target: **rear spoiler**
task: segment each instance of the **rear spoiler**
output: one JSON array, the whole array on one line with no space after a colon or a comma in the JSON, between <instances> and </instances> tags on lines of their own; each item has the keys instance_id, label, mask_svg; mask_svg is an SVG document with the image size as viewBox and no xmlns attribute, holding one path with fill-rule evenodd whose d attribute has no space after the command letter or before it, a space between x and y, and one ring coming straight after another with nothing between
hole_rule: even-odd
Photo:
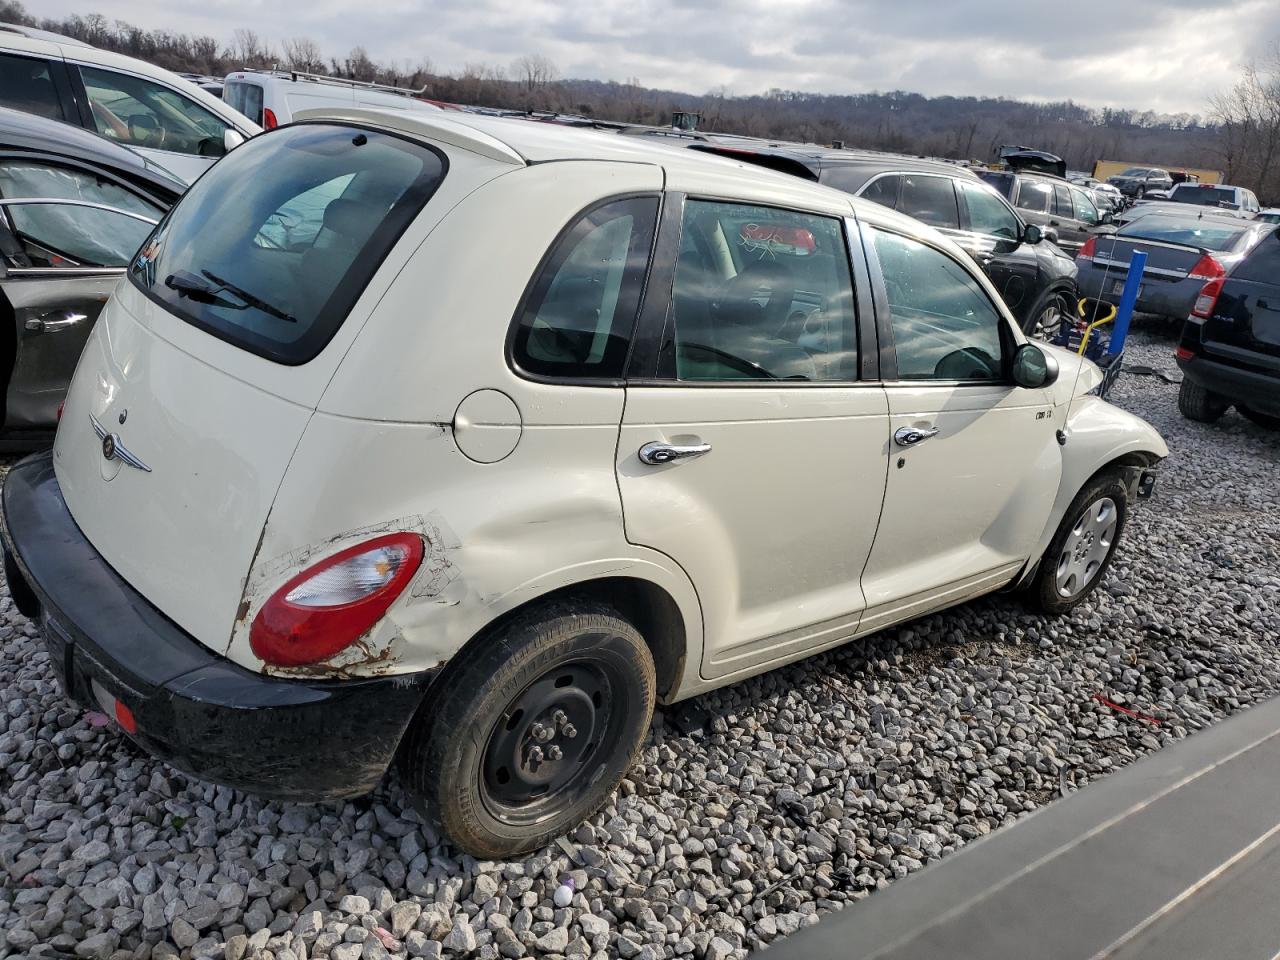
<instances>
[{"instance_id":1,"label":"rear spoiler","mask_svg":"<svg viewBox=\"0 0 1280 960\"><path fill-rule=\"evenodd\" d=\"M410 113L404 110L349 107L321 107L297 111L293 115L295 121L345 120L369 123L390 128L412 136L425 137L467 150L493 160L517 166L527 166L528 160L506 143L453 117L438 116L428 112Z\"/></svg>"}]
</instances>

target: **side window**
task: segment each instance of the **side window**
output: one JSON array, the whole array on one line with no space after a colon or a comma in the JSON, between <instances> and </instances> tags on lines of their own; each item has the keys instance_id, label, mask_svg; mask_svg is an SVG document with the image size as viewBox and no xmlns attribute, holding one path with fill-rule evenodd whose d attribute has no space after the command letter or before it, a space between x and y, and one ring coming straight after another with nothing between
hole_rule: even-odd
<instances>
[{"instance_id":1,"label":"side window","mask_svg":"<svg viewBox=\"0 0 1280 960\"><path fill-rule=\"evenodd\" d=\"M57 120L65 120L65 115L47 61L39 59L0 53L0 105L25 112Z\"/></svg>"},{"instance_id":2,"label":"side window","mask_svg":"<svg viewBox=\"0 0 1280 960\"><path fill-rule=\"evenodd\" d=\"M1051 188L1046 184L1030 180L1020 180L1016 204L1020 208L1031 212L1048 213L1051 205Z\"/></svg>"},{"instance_id":3,"label":"side window","mask_svg":"<svg viewBox=\"0 0 1280 960\"><path fill-rule=\"evenodd\" d=\"M839 219L768 207L692 200L685 205L664 354L678 379L688 381L788 380L803 381L847 381L857 379L857 346L852 283L843 225Z\"/></svg>"},{"instance_id":4,"label":"side window","mask_svg":"<svg viewBox=\"0 0 1280 960\"><path fill-rule=\"evenodd\" d=\"M897 209L901 212L934 226L959 230L959 217L955 189L950 178L940 176L904 174L900 201Z\"/></svg>"},{"instance_id":5,"label":"side window","mask_svg":"<svg viewBox=\"0 0 1280 960\"><path fill-rule=\"evenodd\" d=\"M126 74L89 67L80 67L96 130L103 136L131 146L213 157L224 154L224 135L228 125L206 109L178 93L154 82Z\"/></svg>"},{"instance_id":6,"label":"side window","mask_svg":"<svg viewBox=\"0 0 1280 960\"><path fill-rule=\"evenodd\" d=\"M989 381L1002 379L1002 318L977 281L958 262L928 245L900 235L872 228L871 234L888 295L899 380L956 380Z\"/></svg>"},{"instance_id":7,"label":"side window","mask_svg":"<svg viewBox=\"0 0 1280 960\"><path fill-rule=\"evenodd\" d=\"M535 279L516 327L513 354L516 364L527 372L550 377L615 379L622 376L651 249L658 204L656 197L636 197L608 202L585 213L563 235Z\"/></svg>"},{"instance_id":8,"label":"side window","mask_svg":"<svg viewBox=\"0 0 1280 960\"><path fill-rule=\"evenodd\" d=\"M1244 259L1232 272L1232 279L1260 282L1272 286L1280 282L1280 228L1264 236L1262 240L1248 253Z\"/></svg>"},{"instance_id":9,"label":"side window","mask_svg":"<svg viewBox=\"0 0 1280 960\"><path fill-rule=\"evenodd\" d=\"M114 182L82 170L38 162L9 160L0 162L0 208L21 244L31 267L98 266L125 266L164 211Z\"/></svg>"},{"instance_id":10,"label":"side window","mask_svg":"<svg viewBox=\"0 0 1280 960\"><path fill-rule=\"evenodd\" d=\"M1068 188L1062 184L1055 184L1053 187L1053 212L1055 215L1069 218L1074 218L1074 212L1072 206L1070 193Z\"/></svg>"},{"instance_id":11,"label":"side window","mask_svg":"<svg viewBox=\"0 0 1280 960\"><path fill-rule=\"evenodd\" d=\"M1071 187L1071 193L1074 204L1076 218L1089 226L1098 224L1100 217L1092 200L1084 191Z\"/></svg>"},{"instance_id":12,"label":"side window","mask_svg":"<svg viewBox=\"0 0 1280 960\"><path fill-rule=\"evenodd\" d=\"M878 178L868 185L860 196L865 199L892 208L897 204L899 186L902 178L898 175L886 175Z\"/></svg>"},{"instance_id":13,"label":"side window","mask_svg":"<svg viewBox=\"0 0 1280 960\"><path fill-rule=\"evenodd\" d=\"M969 229L974 232L1017 242L1021 233L1020 225L1015 215L995 193L992 189L975 184L961 182L959 185L964 195L969 216Z\"/></svg>"}]
</instances>

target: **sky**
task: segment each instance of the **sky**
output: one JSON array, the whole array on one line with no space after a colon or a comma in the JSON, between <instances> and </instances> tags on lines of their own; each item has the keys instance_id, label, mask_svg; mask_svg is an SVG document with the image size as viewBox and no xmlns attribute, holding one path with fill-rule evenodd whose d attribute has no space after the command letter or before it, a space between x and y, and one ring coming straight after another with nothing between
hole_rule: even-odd
<instances>
[{"instance_id":1,"label":"sky","mask_svg":"<svg viewBox=\"0 0 1280 960\"><path fill-rule=\"evenodd\" d=\"M417 63L427 57L437 72L452 72L473 61L508 67L518 56L533 52L550 58L564 77L623 81L634 76L644 85L701 94L720 87L740 96L777 88L823 93L851 93L899 89L925 94L1059 100L1170 113L1206 113L1210 96L1232 84L1242 64L1280 43L1280 2L1269 0L931 0L563 0L376 0L354 16L351 0L165 0L40 0L26 4L30 12L53 17L94 12L149 28L212 35L227 43L237 27L248 26L276 47L285 37L310 36L328 56L341 56L359 44L376 60Z\"/></svg>"}]
</instances>

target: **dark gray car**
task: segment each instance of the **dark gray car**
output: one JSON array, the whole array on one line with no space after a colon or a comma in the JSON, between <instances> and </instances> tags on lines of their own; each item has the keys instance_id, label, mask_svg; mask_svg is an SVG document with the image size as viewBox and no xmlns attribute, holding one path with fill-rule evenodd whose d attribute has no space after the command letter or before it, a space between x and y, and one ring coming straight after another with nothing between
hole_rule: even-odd
<instances>
[{"instance_id":1,"label":"dark gray car","mask_svg":"<svg viewBox=\"0 0 1280 960\"><path fill-rule=\"evenodd\" d=\"M1131 167L1114 176L1108 178L1107 182L1116 187L1124 196L1140 199L1153 191L1170 191L1174 185L1173 178L1166 169L1150 167Z\"/></svg>"},{"instance_id":2,"label":"dark gray car","mask_svg":"<svg viewBox=\"0 0 1280 960\"><path fill-rule=\"evenodd\" d=\"M1085 246L1076 261L1079 268L1078 284L1082 295L1118 304L1133 252L1140 250L1148 254L1136 310L1181 320L1185 320L1206 282L1227 275L1263 237L1275 229L1274 225L1225 217L1156 213L1127 224L1112 236L1098 237Z\"/></svg>"},{"instance_id":3,"label":"dark gray car","mask_svg":"<svg viewBox=\"0 0 1280 960\"><path fill-rule=\"evenodd\" d=\"M981 171L980 176L1015 206L1025 221L1039 225L1047 238L1074 256L1092 234L1111 220L1111 211L1100 211L1090 190L1052 175L1025 172Z\"/></svg>"},{"instance_id":4,"label":"dark gray car","mask_svg":"<svg viewBox=\"0 0 1280 960\"><path fill-rule=\"evenodd\" d=\"M0 443L9 448L33 447L48 441L56 424L56 414L91 327L134 252L185 188L181 182L132 151L85 130L23 112L0 108L0 422Z\"/></svg>"}]
</instances>

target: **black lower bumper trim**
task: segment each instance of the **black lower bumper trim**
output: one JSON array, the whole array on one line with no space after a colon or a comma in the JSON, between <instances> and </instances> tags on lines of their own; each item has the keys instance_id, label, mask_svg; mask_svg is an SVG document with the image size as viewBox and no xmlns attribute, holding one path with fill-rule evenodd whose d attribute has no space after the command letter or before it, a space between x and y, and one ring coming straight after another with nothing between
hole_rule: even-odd
<instances>
[{"instance_id":1,"label":"black lower bumper trim","mask_svg":"<svg viewBox=\"0 0 1280 960\"><path fill-rule=\"evenodd\" d=\"M117 574L80 532L60 493L49 452L31 457L11 469L4 486L2 532L9 588L20 610L40 623L55 672L68 697L87 707L99 706L98 689L127 706L137 726L131 736L143 749L192 776L274 798L307 801L342 799L370 792L383 777L433 675L429 672L380 678L303 681L269 677L244 668L210 651L168 619Z\"/></svg>"}]
</instances>

